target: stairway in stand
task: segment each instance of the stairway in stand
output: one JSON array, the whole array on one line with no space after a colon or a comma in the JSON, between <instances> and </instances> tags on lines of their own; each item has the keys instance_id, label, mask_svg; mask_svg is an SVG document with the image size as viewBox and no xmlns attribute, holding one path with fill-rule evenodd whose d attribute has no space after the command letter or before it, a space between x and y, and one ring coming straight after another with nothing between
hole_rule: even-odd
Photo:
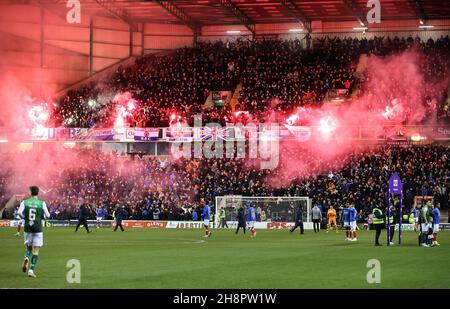
<instances>
[{"instance_id":1,"label":"stairway in stand","mask_svg":"<svg viewBox=\"0 0 450 309\"><path fill-rule=\"evenodd\" d=\"M240 82L235 89L235 90L230 102L231 109L234 113L235 109L235 107L238 102L238 100L240 96L240 92L242 89L242 85Z\"/></svg>"}]
</instances>

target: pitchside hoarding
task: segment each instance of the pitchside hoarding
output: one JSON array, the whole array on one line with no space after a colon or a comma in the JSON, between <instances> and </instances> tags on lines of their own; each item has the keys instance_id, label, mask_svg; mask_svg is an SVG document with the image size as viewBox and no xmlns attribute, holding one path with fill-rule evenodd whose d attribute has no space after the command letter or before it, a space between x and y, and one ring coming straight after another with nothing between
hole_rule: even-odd
<instances>
[{"instance_id":1,"label":"pitchside hoarding","mask_svg":"<svg viewBox=\"0 0 450 309\"><path fill-rule=\"evenodd\" d=\"M205 227L203 221L158 221L136 220L124 220L123 223L124 228L148 228L171 229L201 229ZM254 226L257 229L282 229L287 230L294 226L294 222L256 222ZM43 220L43 227L75 227L79 221L76 220ZM0 227L17 227L19 220L0 220ZM100 227L115 227L115 221L111 220L103 220ZM227 221L228 227L230 229L236 229L237 225L237 221ZM313 226L311 222L304 222L304 229L313 229ZM88 220L88 227L96 227L96 220ZM218 222L215 222L214 228L218 228Z\"/></svg>"},{"instance_id":2,"label":"pitchside hoarding","mask_svg":"<svg viewBox=\"0 0 450 309\"><path fill-rule=\"evenodd\" d=\"M126 228L148 228L171 229L202 229L204 226L202 221L155 221L133 220L124 220L122 225ZM294 226L294 222L255 222L255 229L276 229L287 230ZM75 227L79 221L75 220L47 220L42 222L44 227ZM0 227L17 227L19 220L0 220ZM111 220L103 220L100 227L104 227L115 228L115 222ZM402 224L402 229L405 231L414 231L414 224ZM440 223L440 231L450 231L450 223ZM227 221L228 229L237 229L237 221ZM304 230L312 230L313 226L312 222L304 222ZM96 220L88 220L88 227L96 227ZM214 228L218 228L218 222L215 222ZM398 224L395 225L395 230L398 230Z\"/></svg>"}]
</instances>

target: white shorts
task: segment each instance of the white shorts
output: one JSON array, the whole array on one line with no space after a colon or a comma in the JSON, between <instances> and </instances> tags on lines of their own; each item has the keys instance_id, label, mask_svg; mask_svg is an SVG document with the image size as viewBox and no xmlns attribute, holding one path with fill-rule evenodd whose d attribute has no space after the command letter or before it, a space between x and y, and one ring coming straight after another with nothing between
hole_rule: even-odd
<instances>
[{"instance_id":1,"label":"white shorts","mask_svg":"<svg viewBox=\"0 0 450 309\"><path fill-rule=\"evenodd\" d=\"M351 232L352 231L356 231L357 229L356 225L357 227L356 221L351 221L349 224Z\"/></svg>"},{"instance_id":2,"label":"white shorts","mask_svg":"<svg viewBox=\"0 0 450 309\"><path fill-rule=\"evenodd\" d=\"M254 228L255 222L256 221L247 221L247 228Z\"/></svg>"},{"instance_id":3,"label":"white shorts","mask_svg":"<svg viewBox=\"0 0 450 309\"><path fill-rule=\"evenodd\" d=\"M24 226L25 222L25 220L20 218L16 218L16 221L18 221L18 225L23 226Z\"/></svg>"},{"instance_id":4,"label":"white shorts","mask_svg":"<svg viewBox=\"0 0 450 309\"><path fill-rule=\"evenodd\" d=\"M96 217L97 222L98 221L102 221L104 219L101 217Z\"/></svg>"},{"instance_id":5,"label":"white shorts","mask_svg":"<svg viewBox=\"0 0 450 309\"><path fill-rule=\"evenodd\" d=\"M350 227L350 222L344 222L344 226L343 224L344 228L346 227Z\"/></svg>"},{"instance_id":6,"label":"white shorts","mask_svg":"<svg viewBox=\"0 0 450 309\"><path fill-rule=\"evenodd\" d=\"M435 233L439 232L439 222L438 224L434 224L433 228L433 232Z\"/></svg>"},{"instance_id":7,"label":"white shorts","mask_svg":"<svg viewBox=\"0 0 450 309\"><path fill-rule=\"evenodd\" d=\"M427 233L429 228L430 227L432 226L426 223L422 223L421 225L422 231L422 233Z\"/></svg>"},{"instance_id":8,"label":"white shorts","mask_svg":"<svg viewBox=\"0 0 450 309\"><path fill-rule=\"evenodd\" d=\"M418 218L414 218L414 222L417 223L418 223Z\"/></svg>"},{"instance_id":9,"label":"white shorts","mask_svg":"<svg viewBox=\"0 0 450 309\"><path fill-rule=\"evenodd\" d=\"M24 244L27 246L43 247L43 232L37 233L26 233L25 231L24 236Z\"/></svg>"},{"instance_id":10,"label":"white shorts","mask_svg":"<svg viewBox=\"0 0 450 309\"><path fill-rule=\"evenodd\" d=\"M205 226L209 226L210 224L210 220L208 219L204 219L204 224Z\"/></svg>"}]
</instances>

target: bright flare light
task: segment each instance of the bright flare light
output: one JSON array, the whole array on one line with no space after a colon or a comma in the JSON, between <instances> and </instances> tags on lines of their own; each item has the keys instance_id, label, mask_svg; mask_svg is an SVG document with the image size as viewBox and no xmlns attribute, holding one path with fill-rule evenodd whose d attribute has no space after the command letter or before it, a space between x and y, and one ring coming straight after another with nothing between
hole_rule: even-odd
<instances>
[{"instance_id":1,"label":"bright flare light","mask_svg":"<svg viewBox=\"0 0 450 309\"><path fill-rule=\"evenodd\" d=\"M382 114L383 117L388 120L392 115L392 110L388 105L387 107L386 105L385 110Z\"/></svg>"},{"instance_id":2,"label":"bright flare light","mask_svg":"<svg viewBox=\"0 0 450 309\"><path fill-rule=\"evenodd\" d=\"M119 133L123 133L121 132L125 129L124 128L125 123L124 118L129 115L128 111L126 110L124 106L119 106L117 110L117 117L114 123L114 129Z\"/></svg>"},{"instance_id":3,"label":"bright flare light","mask_svg":"<svg viewBox=\"0 0 450 309\"><path fill-rule=\"evenodd\" d=\"M382 116L387 120L403 120L405 117L404 108L401 103L401 101L397 99L392 99L390 107L388 104L385 108L385 110L386 111L382 112Z\"/></svg>"},{"instance_id":4,"label":"bright flare light","mask_svg":"<svg viewBox=\"0 0 450 309\"><path fill-rule=\"evenodd\" d=\"M31 135L34 136L41 136L44 132L46 123L50 117L47 108L47 103L41 103L43 104L32 106L28 111L28 118L30 119L32 126Z\"/></svg>"},{"instance_id":5,"label":"bright flare light","mask_svg":"<svg viewBox=\"0 0 450 309\"><path fill-rule=\"evenodd\" d=\"M35 124L38 123L42 124L46 122L49 118L49 114L45 106L46 105L37 105L31 107L28 112L29 119Z\"/></svg>"},{"instance_id":6,"label":"bright flare light","mask_svg":"<svg viewBox=\"0 0 450 309\"><path fill-rule=\"evenodd\" d=\"M128 100L127 107L128 111L130 111L130 112L134 110L136 107L135 101L134 100L130 100L129 102Z\"/></svg>"},{"instance_id":7,"label":"bright flare light","mask_svg":"<svg viewBox=\"0 0 450 309\"><path fill-rule=\"evenodd\" d=\"M97 104L98 103L94 100L92 99L88 101L88 106L92 108L94 108Z\"/></svg>"},{"instance_id":8,"label":"bright flare light","mask_svg":"<svg viewBox=\"0 0 450 309\"><path fill-rule=\"evenodd\" d=\"M419 141L424 140L427 138L425 137L424 137L419 134L415 134L411 136L410 139L415 142L421 142Z\"/></svg>"},{"instance_id":9,"label":"bright flare light","mask_svg":"<svg viewBox=\"0 0 450 309\"><path fill-rule=\"evenodd\" d=\"M286 123L291 126L292 126L298 121L299 117L297 114L292 114L291 116L286 119Z\"/></svg>"},{"instance_id":10,"label":"bright flare light","mask_svg":"<svg viewBox=\"0 0 450 309\"><path fill-rule=\"evenodd\" d=\"M116 111L117 115L114 124L114 129L120 134L125 131L125 123L126 117L132 116L132 112L138 107L138 103L132 96L130 92L116 94L113 100L116 104Z\"/></svg>"},{"instance_id":11,"label":"bright flare light","mask_svg":"<svg viewBox=\"0 0 450 309\"><path fill-rule=\"evenodd\" d=\"M330 117L332 116L329 116L325 118L321 118L319 124L319 129L323 135L325 139L329 139L330 135L334 132L336 128L336 124L334 120Z\"/></svg>"}]
</instances>

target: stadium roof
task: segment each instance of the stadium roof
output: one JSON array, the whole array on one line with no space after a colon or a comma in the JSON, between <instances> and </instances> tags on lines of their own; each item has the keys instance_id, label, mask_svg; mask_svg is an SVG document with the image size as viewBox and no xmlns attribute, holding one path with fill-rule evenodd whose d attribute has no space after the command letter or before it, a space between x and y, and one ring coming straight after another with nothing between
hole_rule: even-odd
<instances>
[{"instance_id":1,"label":"stadium roof","mask_svg":"<svg viewBox=\"0 0 450 309\"><path fill-rule=\"evenodd\" d=\"M182 23L194 26L243 24L248 25L268 23L284 23L307 22L318 20L327 21L351 21L364 19L368 10L367 5L368 0L176 0L170 1L150 0L146 1L124 0L81 0L82 9L92 11L98 14L112 14L129 22L172 23ZM381 20L405 20L420 19L425 21L431 19L450 19L450 5L448 0L381 0ZM68 0L22 0L18 2L38 2L45 5L52 6L66 4Z\"/></svg>"}]
</instances>

